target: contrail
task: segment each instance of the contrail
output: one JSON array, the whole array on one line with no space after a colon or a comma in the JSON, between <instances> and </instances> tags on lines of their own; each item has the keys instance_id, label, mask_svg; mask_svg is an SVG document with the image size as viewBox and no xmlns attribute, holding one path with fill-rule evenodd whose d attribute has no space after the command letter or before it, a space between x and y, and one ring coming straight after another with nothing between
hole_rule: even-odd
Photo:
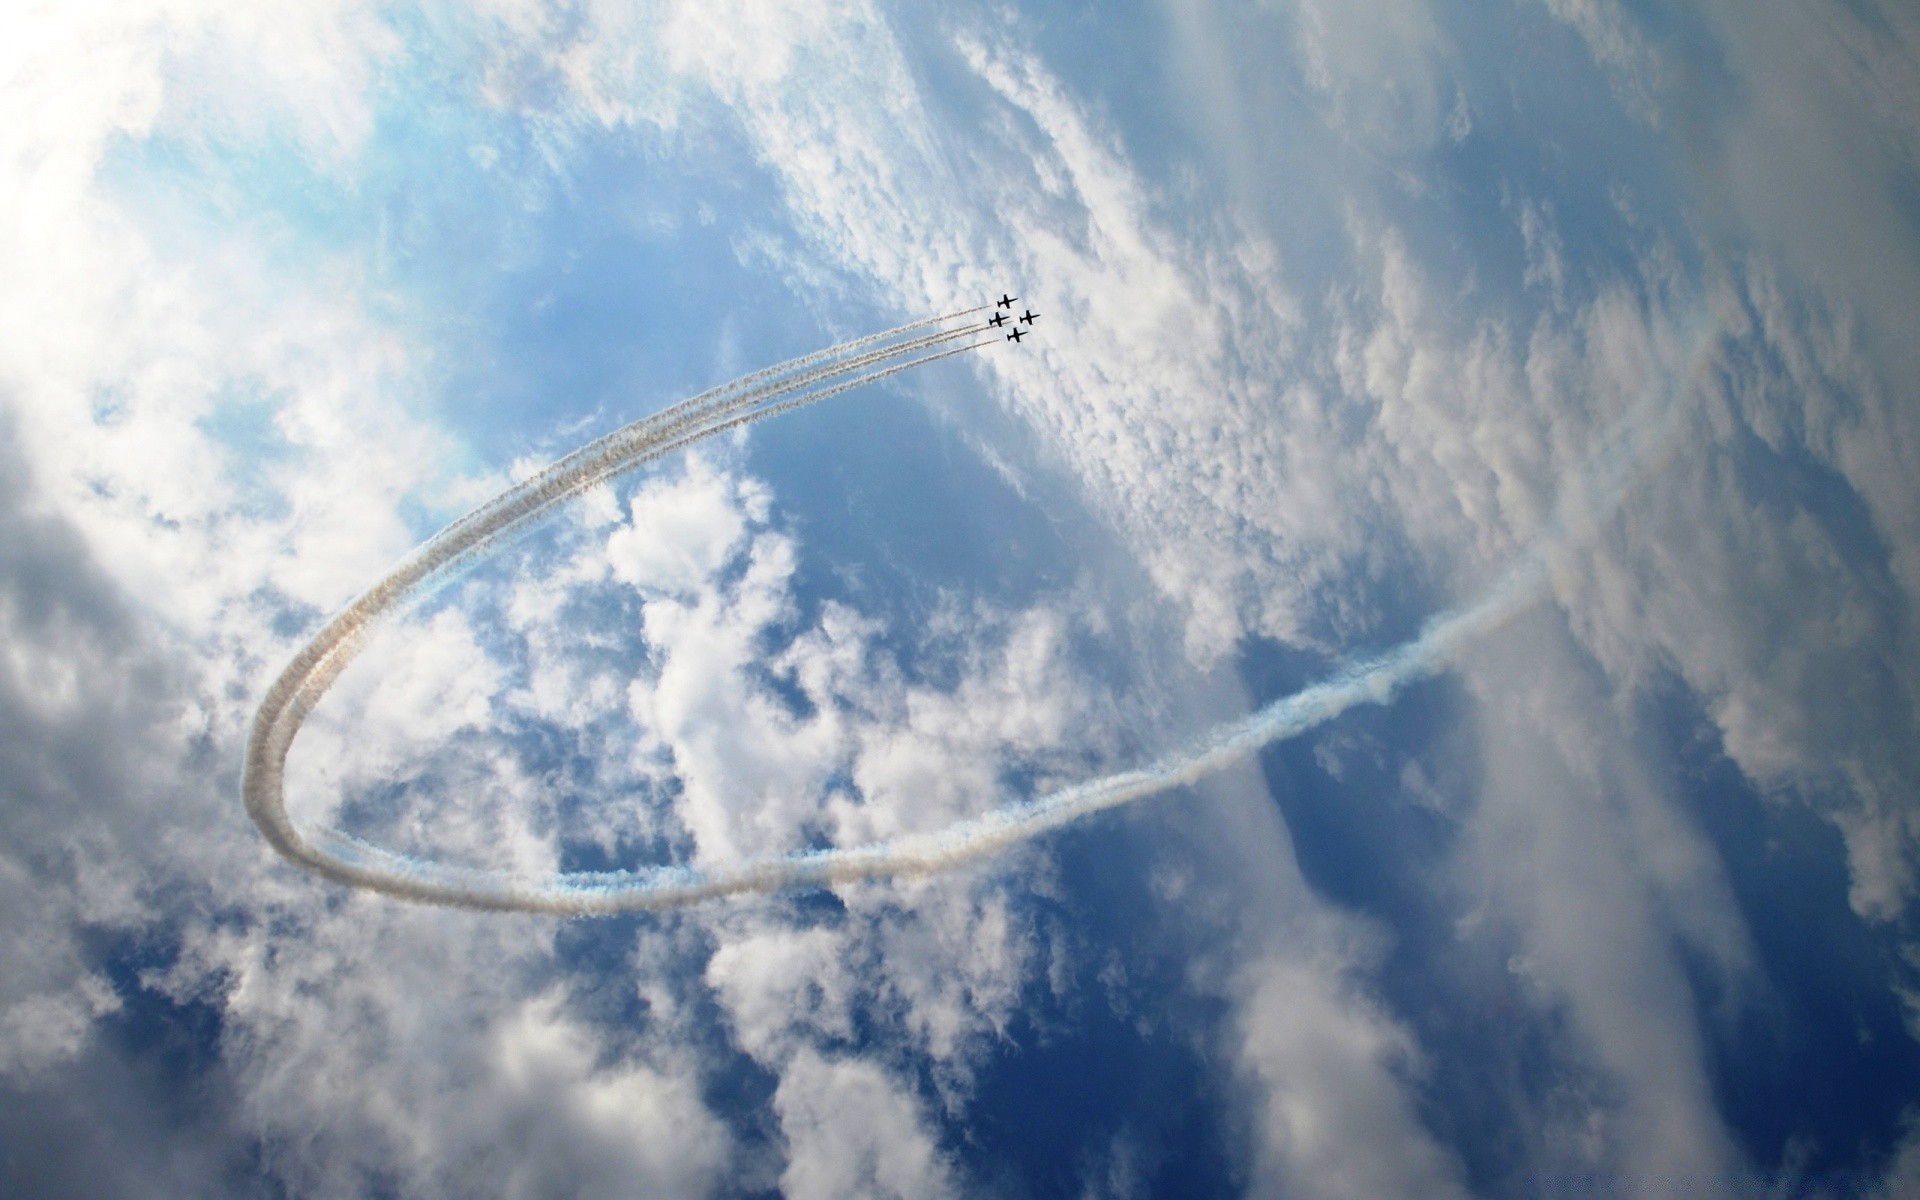
<instances>
[{"instance_id":1,"label":"contrail","mask_svg":"<svg viewBox=\"0 0 1920 1200\"><path fill-rule=\"evenodd\" d=\"M597 439L471 512L420 546L387 576L331 619L283 671L264 699L250 730L242 786L247 812L272 846L290 860L345 883L405 894L390 881L332 859L289 820L284 801L284 766L291 744L307 716L357 654L377 621L436 590L461 570L497 551L506 539L574 495L614 475L706 437L885 378L908 368L995 343L989 339L899 362L893 360L983 331L983 323L908 338L904 335L983 312L984 306L919 321L843 343L748 375ZM860 355L851 352L886 341L894 343Z\"/></svg>"},{"instance_id":2,"label":"contrail","mask_svg":"<svg viewBox=\"0 0 1920 1200\"><path fill-rule=\"evenodd\" d=\"M1441 672L1462 647L1503 623L1547 593L1551 557L1571 539L1570 517L1595 526L1616 508L1648 460L1670 442L1681 408L1649 396L1617 428L1585 472L1582 513L1561 509L1529 551L1472 605L1434 618L1413 640L1207 733L1157 761L1005 806L934 832L850 847L796 852L707 868L680 865L601 873L564 873L538 877L445 865L400 855L328 827L297 828L284 809L284 767L299 727L357 653L374 623L444 583L456 569L496 551L504 537L596 482L707 437L809 404L934 361L998 343L993 337L946 349L934 348L982 331L984 324L944 330L850 357L851 352L984 310L984 306L861 338L743 377L598 439L448 526L326 625L283 671L257 712L247 747L242 789L247 811L269 843L288 859L334 881L409 900L470 909L584 916L673 907L721 896L939 871L994 852L1090 814L1195 781L1365 703L1385 703L1411 683Z\"/></svg>"}]
</instances>

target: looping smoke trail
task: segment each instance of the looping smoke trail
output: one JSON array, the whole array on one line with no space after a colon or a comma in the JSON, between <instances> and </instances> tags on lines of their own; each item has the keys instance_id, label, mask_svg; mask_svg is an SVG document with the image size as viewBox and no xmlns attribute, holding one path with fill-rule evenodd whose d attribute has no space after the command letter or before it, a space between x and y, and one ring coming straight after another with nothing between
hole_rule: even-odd
<instances>
[{"instance_id":1,"label":"looping smoke trail","mask_svg":"<svg viewBox=\"0 0 1920 1200\"><path fill-rule=\"evenodd\" d=\"M285 759L302 723L356 654L374 623L444 583L456 571L498 550L502 539L596 482L721 432L804 406L940 359L997 344L993 337L899 362L889 361L980 332L984 324L944 330L849 358L850 352L981 311L985 306L863 337L741 378L602 437L453 523L327 624L285 669L260 706L248 742L242 787L247 811L270 844L287 859L337 882L414 901L471 909L582 916L674 907L721 896L939 871L997 851L1095 812L1197 781L1279 740L1297 735L1363 703L1385 703L1410 683L1440 672L1463 646L1495 628L1541 597L1549 588L1549 557L1572 534L1564 505L1526 554L1474 604L1433 619L1414 640L1222 726L1157 761L996 809L937 831L858 846L797 852L709 868L679 865L603 873L575 872L535 878L423 861L386 850L330 828L297 829L284 809ZM1649 396L1622 422L1588 466L1582 519L1591 528L1613 511L1648 462L1670 443L1682 408ZM1694 364L1708 343L1696 329Z\"/></svg>"}]
</instances>

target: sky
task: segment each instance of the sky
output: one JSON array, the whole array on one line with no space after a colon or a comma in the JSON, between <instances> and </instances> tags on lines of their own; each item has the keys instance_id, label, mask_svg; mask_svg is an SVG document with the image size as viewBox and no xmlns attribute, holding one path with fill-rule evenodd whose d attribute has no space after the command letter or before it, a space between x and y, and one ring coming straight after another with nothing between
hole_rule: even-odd
<instances>
[{"instance_id":1,"label":"sky","mask_svg":"<svg viewBox=\"0 0 1920 1200\"><path fill-rule=\"evenodd\" d=\"M0 21L0 871L0 1194L263 1197L1861 1198L1920 1196L1920 340L1920 17L1895 0L1302 0L983 4L816 0L424 4L27 1ZM241 804L247 730L275 678L325 622L451 521L592 439L750 371L1007 292L1040 315L1025 344L993 344L716 437L595 486L377 631L298 734L285 770L288 812L420 860L523 877L740 862L926 835L1203 746L1357 678L1357 700L1275 725L1230 762L949 869L578 919L420 905L327 881L276 856Z\"/></svg>"}]
</instances>

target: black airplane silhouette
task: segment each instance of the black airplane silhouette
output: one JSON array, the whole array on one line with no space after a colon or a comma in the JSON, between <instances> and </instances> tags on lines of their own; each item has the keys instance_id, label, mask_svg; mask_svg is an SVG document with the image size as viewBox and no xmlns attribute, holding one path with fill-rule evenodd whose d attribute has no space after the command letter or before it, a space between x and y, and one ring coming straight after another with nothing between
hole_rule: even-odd
<instances>
[{"instance_id":1,"label":"black airplane silhouette","mask_svg":"<svg viewBox=\"0 0 1920 1200\"><path fill-rule=\"evenodd\" d=\"M1028 310L1021 319L1026 325L1032 325L1037 318L1038 314Z\"/></svg>"},{"instance_id":2,"label":"black airplane silhouette","mask_svg":"<svg viewBox=\"0 0 1920 1200\"><path fill-rule=\"evenodd\" d=\"M1016 327L1013 332L1007 335L1007 340L1012 340L1018 343L1024 335L1024 332Z\"/></svg>"},{"instance_id":3,"label":"black airplane silhouette","mask_svg":"<svg viewBox=\"0 0 1920 1200\"><path fill-rule=\"evenodd\" d=\"M996 327L1004 325L1007 319L1005 314L997 312L989 319L988 323Z\"/></svg>"},{"instance_id":4,"label":"black airplane silhouette","mask_svg":"<svg viewBox=\"0 0 1920 1200\"><path fill-rule=\"evenodd\" d=\"M1012 304L1019 299L1003 293L1003 297L999 303L998 307L1003 307L1010 310Z\"/></svg>"}]
</instances>

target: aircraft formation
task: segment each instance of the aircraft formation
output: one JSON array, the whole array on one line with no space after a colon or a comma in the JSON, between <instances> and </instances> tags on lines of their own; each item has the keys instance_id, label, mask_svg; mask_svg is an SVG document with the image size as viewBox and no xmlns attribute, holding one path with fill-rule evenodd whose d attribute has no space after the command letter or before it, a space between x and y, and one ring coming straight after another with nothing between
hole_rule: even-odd
<instances>
[{"instance_id":1,"label":"aircraft formation","mask_svg":"<svg viewBox=\"0 0 1920 1200\"><path fill-rule=\"evenodd\" d=\"M1004 293L987 323L998 329L1010 324L1013 305L1020 299ZM1031 327L1040 315L1029 309L1020 317L1011 321L1013 325L1012 331L1005 338L1018 344L1027 333L1031 331ZM1026 330L1020 328L1021 323L1028 326Z\"/></svg>"}]
</instances>

